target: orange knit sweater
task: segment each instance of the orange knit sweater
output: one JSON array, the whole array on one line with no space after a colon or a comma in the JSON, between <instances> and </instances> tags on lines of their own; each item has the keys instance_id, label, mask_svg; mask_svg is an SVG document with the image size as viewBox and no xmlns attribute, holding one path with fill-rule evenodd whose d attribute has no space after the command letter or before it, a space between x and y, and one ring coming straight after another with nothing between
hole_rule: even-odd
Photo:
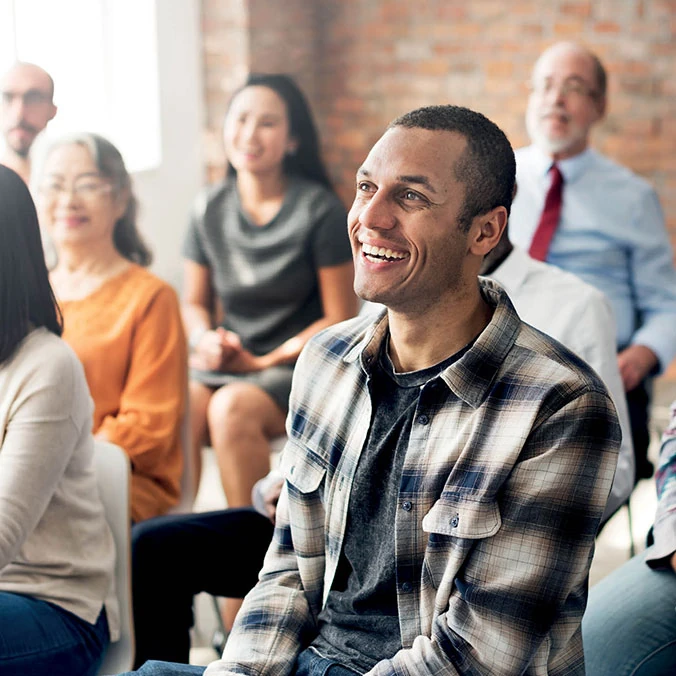
<instances>
[{"instance_id":1,"label":"orange knit sweater","mask_svg":"<svg viewBox=\"0 0 676 676\"><path fill-rule=\"evenodd\" d=\"M170 286L140 266L132 265L122 273L108 280L85 299L60 302L64 318L64 337L82 361L95 408L93 430L124 449L132 461L132 520L138 521L162 514L179 501L182 467L181 426L186 404L187 351L176 294Z\"/></svg>"}]
</instances>

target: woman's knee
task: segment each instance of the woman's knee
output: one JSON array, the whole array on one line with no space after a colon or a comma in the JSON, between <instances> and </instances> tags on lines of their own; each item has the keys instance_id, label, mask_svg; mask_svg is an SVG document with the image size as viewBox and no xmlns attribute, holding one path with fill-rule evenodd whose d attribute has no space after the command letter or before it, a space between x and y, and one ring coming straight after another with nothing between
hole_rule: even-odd
<instances>
[{"instance_id":1,"label":"woman's knee","mask_svg":"<svg viewBox=\"0 0 676 676\"><path fill-rule=\"evenodd\" d=\"M243 383L238 383L225 386L216 391L210 400L207 413L210 428L213 429L214 425L222 427L230 433L237 433L247 430L263 430L266 424L266 418L271 415L270 406L266 400L270 398L261 390L255 386Z\"/></svg>"}]
</instances>

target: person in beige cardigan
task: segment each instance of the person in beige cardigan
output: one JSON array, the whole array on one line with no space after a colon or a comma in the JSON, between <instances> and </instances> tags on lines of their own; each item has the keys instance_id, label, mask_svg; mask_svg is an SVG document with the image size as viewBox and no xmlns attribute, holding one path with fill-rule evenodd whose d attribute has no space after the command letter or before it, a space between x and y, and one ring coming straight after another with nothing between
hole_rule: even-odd
<instances>
[{"instance_id":1,"label":"person in beige cardigan","mask_svg":"<svg viewBox=\"0 0 676 676\"><path fill-rule=\"evenodd\" d=\"M31 674L94 676L110 640L116 640L119 630L113 580L115 549L98 493L93 463L92 404L82 367L72 350L61 339L61 317L48 280L35 209L27 187L15 172L0 165L0 407L0 673L4 676Z\"/></svg>"}]
</instances>

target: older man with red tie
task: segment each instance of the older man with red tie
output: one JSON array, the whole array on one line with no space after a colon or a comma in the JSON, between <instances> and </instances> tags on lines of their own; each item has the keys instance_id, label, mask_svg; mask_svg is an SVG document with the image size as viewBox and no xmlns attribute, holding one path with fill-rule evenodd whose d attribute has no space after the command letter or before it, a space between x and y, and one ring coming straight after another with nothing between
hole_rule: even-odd
<instances>
[{"instance_id":1,"label":"older man with red tie","mask_svg":"<svg viewBox=\"0 0 676 676\"><path fill-rule=\"evenodd\" d=\"M605 293L613 305L618 331L618 360L629 407L638 478L652 475L652 468L646 456L649 439L647 427L651 377L665 369L676 355L676 276L672 251L656 193L646 181L588 147L591 128L604 117L606 106L606 71L596 55L574 43L557 43L544 52L534 67L526 120L532 145L516 151L518 191L510 219L511 240L536 258L569 270Z\"/></svg>"}]
</instances>

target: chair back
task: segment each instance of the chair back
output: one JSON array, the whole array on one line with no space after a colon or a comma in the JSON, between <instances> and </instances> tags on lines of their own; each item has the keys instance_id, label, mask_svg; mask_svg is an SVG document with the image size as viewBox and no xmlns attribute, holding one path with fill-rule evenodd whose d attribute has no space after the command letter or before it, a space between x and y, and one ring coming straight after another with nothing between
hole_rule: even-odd
<instances>
[{"instance_id":1,"label":"chair back","mask_svg":"<svg viewBox=\"0 0 676 676\"><path fill-rule=\"evenodd\" d=\"M106 518L112 533L116 550L115 579L120 618L120 640L109 644L98 674L118 674L132 669L135 652L131 587L131 563L130 544L131 540L130 485L130 463L127 455L119 446L95 439L94 458L96 475L99 492L104 508Z\"/></svg>"},{"instance_id":2,"label":"chair back","mask_svg":"<svg viewBox=\"0 0 676 676\"><path fill-rule=\"evenodd\" d=\"M195 492L196 481L200 478L195 476L197 473L196 460L192 450L189 408L189 392L186 390L185 409L181 423L180 437L183 459L183 469L180 484L180 502L169 510L169 514L180 514L192 512L196 491Z\"/></svg>"}]
</instances>

